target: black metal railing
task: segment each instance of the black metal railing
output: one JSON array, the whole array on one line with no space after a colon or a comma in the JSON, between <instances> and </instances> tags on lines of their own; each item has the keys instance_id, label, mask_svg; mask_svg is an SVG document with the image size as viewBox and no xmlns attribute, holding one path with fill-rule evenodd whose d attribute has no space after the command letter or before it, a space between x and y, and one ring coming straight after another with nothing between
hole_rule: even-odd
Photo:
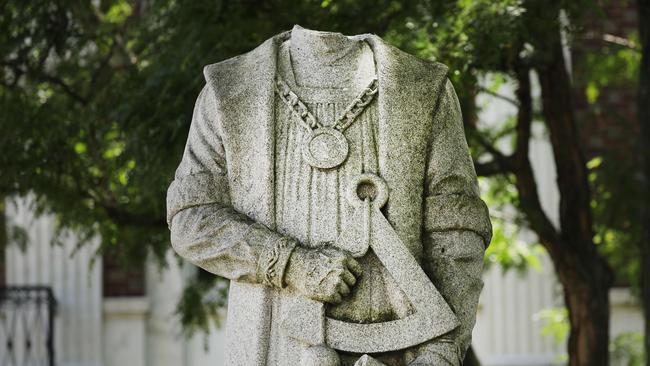
<instances>
[{"instance_id":1,"label":"black metal railing","mask_svg":"<svg viewBox=\"0 0 650 366\"><path fill-rule=\"evenodd\" d=\"M7 287L0 287L0 366L55 366L54 339L54 316L56 303L51 288L44 286L11 286Z\"/></svg>"}]
</instances>

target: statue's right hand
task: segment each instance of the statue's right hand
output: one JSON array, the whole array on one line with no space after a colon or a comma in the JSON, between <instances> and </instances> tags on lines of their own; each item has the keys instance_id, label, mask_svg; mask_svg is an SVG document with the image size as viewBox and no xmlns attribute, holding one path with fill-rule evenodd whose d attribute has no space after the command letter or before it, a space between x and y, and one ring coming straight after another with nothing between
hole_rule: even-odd
<instances>
[{"instance_id":1,"label":"statue's right hand","mask_svg":"<svg viewBox=\"0 0 650 366\"><path fill-rule=\"evenodd\" d=\"M317 301L332 303L338 303L349 294L357 279L361 275L362 269L357 261L344 251L331 247L325 247L309 249L297 246L294 250L289 260L287 269L285 273L285 282L304 296Z\"/></svg>"}]
</instances>

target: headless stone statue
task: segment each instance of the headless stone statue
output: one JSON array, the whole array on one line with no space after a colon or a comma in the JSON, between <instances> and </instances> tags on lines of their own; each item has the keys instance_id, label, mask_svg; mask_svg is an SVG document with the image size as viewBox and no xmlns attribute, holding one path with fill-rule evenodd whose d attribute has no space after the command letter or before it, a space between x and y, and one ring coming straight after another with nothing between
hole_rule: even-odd
<instances>
[{"instance_id":1,"label":"headless stone statue","mask_svg":"<svg viewBox=\"0 0 650 366\"><path fill-rule=\"evenodd\" d=\"M459 106L443 65L426 62L393 48L374 35L347 36L337 33L312 31L296 26L293 30L274 37L247 54L205 68L206 84L198 99L183 159L168 193L168 218L174 248L180 255L204 269L231 280L227 325L228 340L226 360L227 365L290 365L323 366L346 365L459 365L471 340L481 282L482 258L492 232L486 207L477 195L476 178L462 129Z\"/></svg>"}]
</instances>

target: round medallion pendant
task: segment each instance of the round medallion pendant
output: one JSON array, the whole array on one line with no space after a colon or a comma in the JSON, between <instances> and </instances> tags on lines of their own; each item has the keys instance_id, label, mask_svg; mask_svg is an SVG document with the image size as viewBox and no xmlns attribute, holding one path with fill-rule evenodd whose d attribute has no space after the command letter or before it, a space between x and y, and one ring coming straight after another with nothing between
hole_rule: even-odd
<instances>
[{"instance_id":1,"label":"round medallion pendant","mask_svg":"<svg viewBox=\"0 0 650 366\"><path fill-rule=\"evenodd\" d=\"M302 149L303 157L307 163L314 167L322 169L330 169L339 166L344 162L348 155L349 149L348 142L344 135L339 131L330 127L319 127L310 134L304 144Z\"/></svg>"}]
</instances>

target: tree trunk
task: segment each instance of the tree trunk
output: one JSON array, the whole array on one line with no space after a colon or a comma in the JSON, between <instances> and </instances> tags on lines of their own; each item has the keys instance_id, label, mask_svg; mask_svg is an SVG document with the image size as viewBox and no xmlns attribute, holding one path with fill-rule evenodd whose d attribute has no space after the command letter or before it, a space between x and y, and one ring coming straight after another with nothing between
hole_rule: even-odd
<instances>
[{"instance_id":1,"label":"tree trunk","mask_svg":"<svg viewBox=\"0 0 650 366\"><path fill-rule=\"evenodd\" d=\"M591 196L587 176L586 164L579 137L572 99L572 88L563 53L559 27L556 31L557 36L545 49L547 60L538 70L542 95L542 112L550 133L557 173L557 182L560 195L560 231L555 235L540 236L541 240L548 250L553 261L560 281L563 286L571 328L568 345L569 366L605 366L609 364L608 352L609 330L609 310L608 291L612 281L612 274L604 259L599 255L593 242L593 224L590 205Z\"/></svg>"},{"instance_id":2,"label":"tree trunk","mask_svg":"<svg viewBox=\"0 0 650 366\"><path fill-rule=\"evenodd\" d=\"M532 117L532 102L530 96L530 82L527 69L518 72L519 88L516 95L520 103L517 132L517 148L515 176L520 200L519 205L533 230L549 253L564 291L565 303L568 309L571 329L568 344L569 366L608 366L609 310L608 291L612 278L608 266L598 254L592 241L591 218L588 205L580 201L589 198L588 185L580 183L580 179L586 179L586 173L577 171L584 167L572 118L566 115L571 114L569 89L563 90L558 83L556 73L562 72L562 68L539 71L544 106L544 115L550 131L558 173L558 184L561 196L561 231L557 231L542 209L532 168L528 155L528 147ZM574 171L564 166L568 162L578 163ZM587 222L582 224L574 223L576 216ZM584 178L566 177L568 173L579 175Z\"/></svg>"},{"instance_id":3,"label":"tree trunk","mask_svg":"<svg viewBox=\"0 0 650 366\"><path fill-rule=\"evenodd\" d=\"M642 223L650 223L650 0L638 0L639 30L642 53L640 67L638 99L638 108L637 112L641 133L641 139L640 143L642 160L644 165L644 178L642 182L644 186L644 203L642 209ZM646 365L650 366L650 225L643 225L642 250L641 283L644 302L645 328L645 343Z\"/></svg>"},{"instance_id":4,"label":"tree trunk","mask_svg":"<svg viewBox=\"0 0 650 366\"><path fill-rule=\"evenodd\" d=\"M592 263L585 265L587 260L577 260L575 266L556 270L563 287L565 302L569 313L570 331L568 343L569 366L595 366L600 365L604 366L609 364L608 348L609 340L609 272L598 259Z\"/></svg>"}]
</instances>

